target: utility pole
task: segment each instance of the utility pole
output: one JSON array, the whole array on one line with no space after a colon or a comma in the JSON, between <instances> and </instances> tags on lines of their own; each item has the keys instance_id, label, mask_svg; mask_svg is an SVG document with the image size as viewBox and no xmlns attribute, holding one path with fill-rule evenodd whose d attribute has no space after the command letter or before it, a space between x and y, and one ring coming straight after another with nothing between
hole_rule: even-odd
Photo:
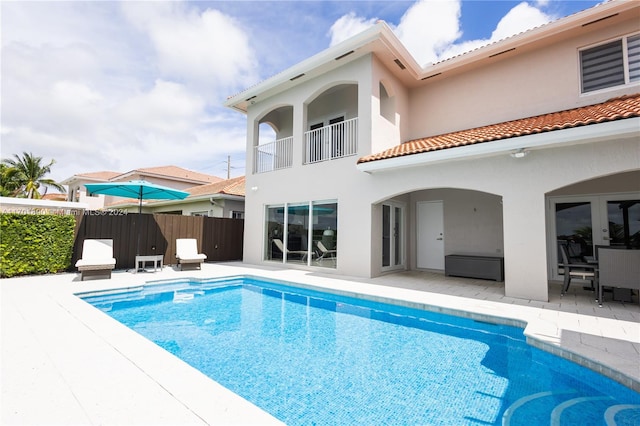
<instances>
[{"instance_id":1,"label":"utility pole","mask_svg":"<svg viewBox=\"0 0 640 426\"><path fill-rule=\"evenodd\" d=\"M227 160L227 180L231 179L230 178L230 170L231 168L230 155L228 155Z\"/></svg>"}]
</instances>

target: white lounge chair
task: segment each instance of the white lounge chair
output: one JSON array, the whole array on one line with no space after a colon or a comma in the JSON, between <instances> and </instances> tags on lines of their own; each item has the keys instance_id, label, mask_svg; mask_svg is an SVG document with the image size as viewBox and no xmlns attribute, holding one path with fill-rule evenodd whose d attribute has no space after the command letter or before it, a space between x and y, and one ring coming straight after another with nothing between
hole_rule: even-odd
<instances>
[{"instance_id":1,"label":"white lounge chair","mask_svg":"<svg viewBox=\"0 0 640 426\"><path fill-rule=\"evenodd\" d=\"M321 260L327 258L335 258L337 253L337 250L330 250L326 248L322 241L317 241L316 245L322 254L315 260Z\"/></svg>"},{"instance_id":2,"label":"white lounge chair","mask_svg":"<svg viewBox=\"0 0 640 426\"><path fill-rule=\"evenodd\" d=\"M305 250L289 250L287 249L286 251L288 259L290 255L296 255L301 256L301 261L305 261L309 253ZM273 239L273 241L276 245L279 250L284 254L285 252L284 244L283 244L282 240L278 239Z\"/></svg>"},{"instance_id":3,"label":"white lounge chair","mask_svg":"<svg viewBox=\"0 0 640 426\"><path fill-rule=\"evenodd\" d=\"M201 269L201 265L207 257L205 254L198 252L196 239L176 239L176 257L181 270L184 265L194 266Z\"/></svg>"},{"instance_id":4,"label":"white lounge chair","mask_svg":"<svg viewBox=\"0 0 640 426\"><path fill-rule=\"evenodd\" d=\"M113 256L113 239L86 239L83 244L82 258L77 261L75 265L81 274L81 282L85 277L92 276L103 276L109 280L111 277L111 271L115 268L116 260Z\"/></svg>"}]
</instances>

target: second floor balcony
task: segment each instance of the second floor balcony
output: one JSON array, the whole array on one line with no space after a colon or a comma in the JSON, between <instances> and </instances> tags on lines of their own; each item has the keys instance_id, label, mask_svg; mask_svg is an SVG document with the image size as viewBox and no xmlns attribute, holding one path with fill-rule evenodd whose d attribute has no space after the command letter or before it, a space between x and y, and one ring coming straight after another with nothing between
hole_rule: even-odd
<instances>
[{"instance_id":1,"label":"second floor balcony","mask_svg":"<svg viewBox=\"0 0 640 426\"><path fill-rule=\"evenodd\" d=\"M358 138L358 117L328 125L304 133L304 153L303 164L312 164L324 161L337 159L357 154L358 146L357 142ZM293 137L287 137L272 142L259 145L254 148L254 173L263 173L292 167L294 163L294 152Z\"/></svg>"},{"instance_id":2,"label":"second floor balcony","mask_svg":"<svg viewBox=\"0 0 640 426\"><path fill-rule=\"evenodd\" d=\"M358 118L354 118L349 120L337 122L323 127L305 132L305 155L304 164L308 164L350 156L357 154L357 130Z\"/></svg>"}]
</instances>

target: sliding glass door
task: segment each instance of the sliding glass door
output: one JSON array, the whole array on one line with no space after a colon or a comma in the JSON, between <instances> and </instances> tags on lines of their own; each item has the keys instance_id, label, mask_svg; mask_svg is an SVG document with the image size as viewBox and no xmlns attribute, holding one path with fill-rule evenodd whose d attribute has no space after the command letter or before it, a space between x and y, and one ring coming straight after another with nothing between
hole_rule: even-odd
<instances>
[{"instance_id":1,"label":"sliding glass door","mask_svg":"<svg viewBox=\"0 0 640 426\"><path fill-rule=\"evenodd\" d=\"M265 213L265 234L264 259L277 261L285 263L336 268L338 256L337 219L338 207L336 202L330 201L317 201L304 203L267 206Z\"/></svg>"}]
</instances>

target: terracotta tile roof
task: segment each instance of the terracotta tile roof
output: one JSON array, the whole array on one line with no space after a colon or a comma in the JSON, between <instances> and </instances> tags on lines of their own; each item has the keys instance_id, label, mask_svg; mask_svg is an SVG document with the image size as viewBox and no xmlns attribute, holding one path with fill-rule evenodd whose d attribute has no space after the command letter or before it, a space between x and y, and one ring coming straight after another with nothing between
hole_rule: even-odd
<instances>
[{"instance_id":1,"label":"terracotta tile roof","mask_svg":"<svg viewBox=\"0 0 640 426\"><path fill-rule=\"evenodd\" d=\"M184 190L192 195L188 196L191 197L206 195L214 195L219 194L230 195L245 196L245 176L238 177L214 183L197 186Z\"/></svg>"},{"instance_id":2,"label":"terracotta tile roof","mask_svg":"<svg viewBox=\"0 0 640 426\"><path fill-rule=\"evenodd\" d=\"M387 150L360 158L357 163L362 163L452 148L505 139L606 122L635 117L640 117L640 94L633 94L611 99L603 103L521 119L460 131L412 140Z\"/></svg>"},{"instance_id":3,"label":"terracotta tile roof","mask_svg":"<svg viewBox=\"0 0 640 426\"><path fill-rule=\"evenodd\" d=\"M122 172L106 171L100 171L96 172L93 172L76 174L75 177L82 177L94 179L107 181L116 176L120 175L121 173Z\"/></svg>"},{"instance_id":4,"label":"terracotta tile roof","mask_svg":"<svg viewBox=\"0 0 640 426\"><path fill-rule=\"evenodd\" d=\"M189 170L176 166L171 165L165 166L137 169L124 173L120 173L116 178L121 178L125 176L138 174L141 175L154 175L164 177L170 177L187 180L198 181L204 183L210 183L219 182L223 180L222 178L215 176Z\"/></svg>"},{"instance_id":5,"label":"terracotta tile roof","mask_svg":"<svg viewBox=\"0 0 640 426\"><path fill-rule=\"evenodd\" d=\"M47 193L41 196L43 200L62 201L66 201L66 194L58 193Z\"/></svg>"}]
</instances>

